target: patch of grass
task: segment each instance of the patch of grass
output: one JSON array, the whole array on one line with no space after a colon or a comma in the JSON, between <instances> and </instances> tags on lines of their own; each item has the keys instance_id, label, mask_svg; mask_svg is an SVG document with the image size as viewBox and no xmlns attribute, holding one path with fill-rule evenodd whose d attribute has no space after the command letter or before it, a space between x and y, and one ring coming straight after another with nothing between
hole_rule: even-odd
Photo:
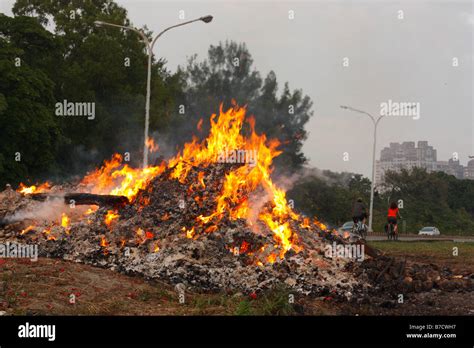
<instances>
[{"instance_id":1,"label":"patch of grass","mask_svg":"<svg viewBox=\"0 0 474 348\"><path fill-rule=\"evenodd\" d=\"M252 307L252 305L249 300L244 300L240 302L239 302L235 311L235 315L243 316L250 315L254 315Z\"/></svg>"},{"instance_id":2,"label":"patch of grass","mask_svg":"<svg viewBox=\"0 0 474 348\"><path fill-rule=\"evenodd\" d=\"M277 287L277 288L270 290L253 300L244 300L239 302L235 311L235 315L266 315L271 316L280 315L284 316L295 315L296 313L294 306L289 300L290 291L284 287Z\"/></svg>"},{"instance_id":3,"label":"patch of grass","mask_svg":"<svg viewBox=\"0 0 474 348\"><path fill-rule=\"evenodd\" d=\"M370 241L370 246L374 247L390 255L400 257L407 257L417 262L432 263L442 262L444 265L466 267L474 267L474 243L466 242L436 241ZM454 255L455 248L457 248L458 255Z\"/></svg>"},{"instance_id":4,"label":"patch of grass","mask_svg":"<svg viewBox=\"0 0 474 348\"><path fill-rule=\"evenodd\" d=\"M433 253L442 256L452 256L453 251L453 247L457 247L459 251L459 256L474 257L474 243L458 243L447 241L371 241L369 244L374 247L384 251L397 252L424 253Z\"/></svg>"}]
</instances>

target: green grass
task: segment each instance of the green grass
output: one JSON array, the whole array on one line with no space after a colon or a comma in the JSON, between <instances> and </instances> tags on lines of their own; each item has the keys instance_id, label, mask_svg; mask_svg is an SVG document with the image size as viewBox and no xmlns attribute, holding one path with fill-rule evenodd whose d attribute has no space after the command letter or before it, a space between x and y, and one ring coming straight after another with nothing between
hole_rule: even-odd
<instances>
[{"instance_id":1,"label":"green grass","mask_svg":"<svg viewBox=\"0 0 474 348\"><path fill-rule=\"evenodd\" d=\"M254 300L250 299L246 299L239 302L235 311L235 315L270 315L268 316L280 315L284 316L297 314L294 307L289 300L290 291L283 287L278 287L263 294L262 294Z\"/></svg>"},{"instance_id":2,"label":"green grass","mask_svg":"<svg viewBox=\"0 0 474 348\"><path fill-rule=\"evenodd\" d=\"M466 261L474 262L474 243L468 242L457 243L449 241L372 241L368 243L374 247L390 254L399 255L408 255L433 257L450 259L454 258L453 251L456 246L459 253L456 258L459 261L463 260ZM427 262L431 261L427 257Z\"/></svg>"}]
</instances>

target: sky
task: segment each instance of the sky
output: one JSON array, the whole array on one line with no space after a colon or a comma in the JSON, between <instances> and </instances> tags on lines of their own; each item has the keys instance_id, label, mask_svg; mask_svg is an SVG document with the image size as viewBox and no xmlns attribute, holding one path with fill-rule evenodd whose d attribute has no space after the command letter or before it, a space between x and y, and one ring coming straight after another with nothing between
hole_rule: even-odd
<instances>
[{"instance_id":1,"label":"sky","mask_svg":"<svg viewBox=\"0 0 474 348\"><path fill-rule=\"evenodd\" d=\"M339 108L344 104L379 117L381 103L390 101L419 103L420 113L418 120L405 116L386 116L378 125L376 158L380 157L380 150L391 142L426 140L437 149L438 160L447 160L457 153L462 164L466 164L469 155L474 155L473 70L473 38L474 25L473 2L452 0L440 1L315 1L205 1L117 0L119 4L128 10L129 18L136 27L146 26L156 33L183 20L178 16L184 11L185 21L210 14L215 18L209 25L199 22L171 30L161 37L154 50L155 56L165 58L171 71L186 63L188 57L196 53L201 58L206 57L208 47L221 41L230 40L245 42L254 60L255 68L264 76L271 70L275 71L280 87L287 81L292 89L300 89L312 99L314 115L305 128L309 134L303 149L310 166L337 171L347 171L370 175L372 166L373 124L367 116ZM11 15L12 0L0 0L0 12ZM348 59L348 66L343 66L344 58ZM295 18L289 19L291 10Z\"/></svg>"}]
</instances>

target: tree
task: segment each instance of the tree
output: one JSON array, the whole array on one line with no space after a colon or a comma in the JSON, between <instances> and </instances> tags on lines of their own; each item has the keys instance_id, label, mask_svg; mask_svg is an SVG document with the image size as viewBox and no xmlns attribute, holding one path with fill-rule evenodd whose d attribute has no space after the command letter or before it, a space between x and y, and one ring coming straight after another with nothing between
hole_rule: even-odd
<instances>
[{"instance_id":1,"label":"tree","mask_svg":"<svg viewBox=\"0 0 474 348\"><path fill-rule=\"evenodd\" d=\"M442 233L472 233L474 229L474 181L457 179L453 176L438 172L428 174L425 169L419 168L397 172L387 172L385 176L387 184L399 188L392 193L390 199L396 201L402 198L404 207L401 213L405 220L410 231L418 231L421 227L433 225L439 228ZM388 198L388 192L384 194Z\"/></svg>"},{"instance_id":2,"label":"tree","mask_svg":"<svg viewBox=\"0 0 474 348\"><path fill-rule=\"evenodd\" d=\"M114 152L132 152L132 162L140 164L143 139L145 95L146 87L147 59L144 44L135 32L107 27L96 28L93 21L100 20L127 26L131 26L126 10L112 1L105 0L83 1L17 0L13 8L14 15L32 15L45 27L54 28L54 37L58 45L59 56L50 67L46 69L51 79L55 82L54 97L57 102L67 101L94 103L96 115L93 121L83 117L58 117L57 121L64 136L58 153L57 162L63 174L79 174L92 165L96 165ZM166 128L175 107L175 95L180 93L180 80L164 68L165 61L153 61L152 72L152 102L150 114L150 131ZM150 32L144 27L145 33L150 36Z\"/></svg>"},{"instance_id":3,"label":"tree","mask_svg":"<svg viewBox=\"0 0 474 348\"><path fill-rule=\"evenodd\" d=\"M11 18L0 14L0 82L0 185L7 183L15 184L20 180L27 177L37 177L52 169L60 140L60 132L52 113L54 102L53 94L54 83L43 70L51 57L48 52L56 46L51 34L42 28L34 19L23 17Z\"/></svg>"}]
</instances>

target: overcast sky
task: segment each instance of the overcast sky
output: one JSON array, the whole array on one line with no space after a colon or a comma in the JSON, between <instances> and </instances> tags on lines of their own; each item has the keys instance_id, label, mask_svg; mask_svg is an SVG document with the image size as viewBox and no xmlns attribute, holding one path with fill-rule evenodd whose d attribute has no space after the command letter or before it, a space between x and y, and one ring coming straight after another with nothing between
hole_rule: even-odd
<instances>
[{"instance_id":1,"label":"overcast sky","mask_svg":"<svg viewBox=\"0 0 474 348\"><path fill-rule=\"evenodd\" d=\"M377 148L377 159L380 154L380 149L392 142L427 140L438 150L438 160L447 160L455 152L459 153L461 163L466 164L468 155L474 155L473 74L473 42L474 18L472 1L303 1L183 1L119 0L119 4L126 8L134 25L139 27L146 25L155 32L179 22L179 11L183 9L187 20L207 14L215 16L211 24L197 23L167 32L155 47L155 54L166 59L170 70L185 64L187 57L195 53L201 58L206 56L209 45L228 40L246 43L254 59L255 66L264 76L273 69L281 86L287 80L292 88L300 88L314 101L314 116L307 125L309 135L303 150L312 166L339 171L351 171L369 175L371 170L372 124L368 117L340 109L341 104L364 110L377 116L383 101L420 102L420 119L414 120L408 117L386 117L379 125ZM0 11L9 14L14 1L0 0ZM349 67L343 67L343 57L349 57ZM343 152L349 152L349 161L343 161ZM459 66L453 68L453 58L458 58ZM290 10L294 11L294 20L288 19Z\"/></svg>"}]
</instances>

